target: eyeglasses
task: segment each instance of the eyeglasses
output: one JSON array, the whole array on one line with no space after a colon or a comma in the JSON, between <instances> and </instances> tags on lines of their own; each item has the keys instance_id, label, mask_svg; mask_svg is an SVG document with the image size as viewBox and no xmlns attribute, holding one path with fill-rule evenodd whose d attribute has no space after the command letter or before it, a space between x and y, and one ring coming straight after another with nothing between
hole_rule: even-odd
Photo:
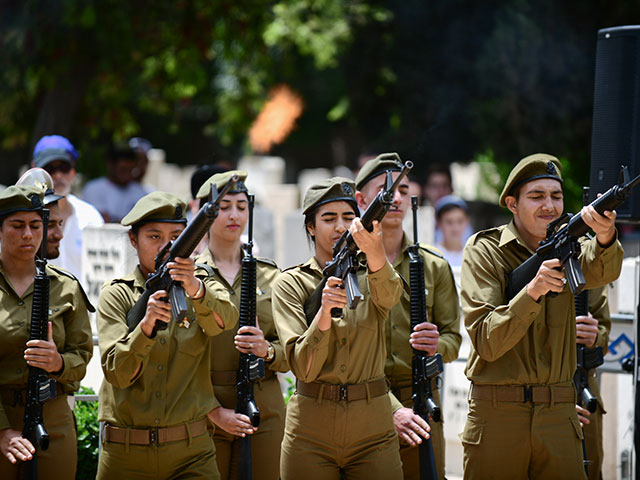
<instances>
[{"instance_id":1,"label":"eyeglasses","mask_svg":"<svg viewBox=\"0 0 640 480\"><path fill-rule=\"evenodd\" d=\"M72 167L69 163L60 161L58 162L53 162L43 167L48 173L52 175L59 171L63 173L69 173Z\"/></svg>"}]
</instances>

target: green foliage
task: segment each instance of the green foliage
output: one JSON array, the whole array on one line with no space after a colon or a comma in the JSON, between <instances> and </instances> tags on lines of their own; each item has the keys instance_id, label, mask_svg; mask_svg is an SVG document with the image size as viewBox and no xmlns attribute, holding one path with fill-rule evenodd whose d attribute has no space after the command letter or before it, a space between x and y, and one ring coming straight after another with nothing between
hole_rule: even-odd
<instances>
[{"instance_id":1,"label":"green foliage","mask_svg":"<svg viewBox=\"0 0 640 480\"><path fill-rule=\"evenodd\" d=\"M285 404L288 404L292 396L295 391L295 381L289 377L284 377L285 380L287 384L288 385L286 394L284 394Z\"/></svg>"},{"instance_id":2,"label":"green foliage","mask_svg":"<svg viewBox=\"0 0 640 480\"><path fill-rule=\"evenodd\" d=\"M78 462L76 477L78 480L83 479L92 479L96 477L99 453L99 435L98 406L98 402L90 402L80 401L75 404L74 411L77 426L78 436L77 446ZM78 393L86 395L95 395L95 393L91 388L81 387Z\"/></svg>"}]
</instances>

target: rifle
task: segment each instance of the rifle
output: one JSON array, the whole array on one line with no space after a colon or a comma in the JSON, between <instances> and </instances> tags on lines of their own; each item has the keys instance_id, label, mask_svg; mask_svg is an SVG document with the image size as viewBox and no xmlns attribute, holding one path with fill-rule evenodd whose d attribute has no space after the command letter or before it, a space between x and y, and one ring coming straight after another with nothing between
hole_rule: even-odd
<instances>
[{"instance_id":1,"label":"rifle","mask_svg":"<svg viewBox=\"0 0 640 480\"><path fill-rule=\"evenodd\" d=\"M333 259L323 268L323 279L305 302L304 309L307 322L310 325L321 306L322 291L329 277L339 277L344 283L349 309L355 309L360 301L364 299L359 287L357 276L359 262L357 257L358 247L350 232L346 230L333 247ZM385 186L376 196L361 217L362 226L370 233L373 229L373 221L381 221L393 203L394 194L400 183L413 167L413 163L407 160L394 183L392 179L392 172L387 171ZM331 312L331 317L341 317L341 309L333 308Z\"/></svg>"},{"instance_id":2,"label":"rifle","mask_svg":"<svg viewBox=\"0 0 640 480\"><path fill-rule=\"evenodd\" d=\"M154 273L150 274L145 284L145 290L142 295L127 314L127 325L131 333L144 317L149 297L158 290L165 290L168 294L174 321L181 322L185 319L187 312L187 307L184 290L181 284L171 279L167 264L174 261L175 257L188 258L207 232L218 214L220 202L239 178L234 174L218 194L216 186L212 184L209 198L189 224L182 232L175 241L167 243L156 256ZM163 330L167 329L167 323L156 320L151 339L155 336L158 330Z\"/></svg>"},{"instance_id":3,"label":"rifle","mask_svg":"<svg viewBox=\"0 0 640 480\"><path fill-rule=\"evenodd\" d=\"M253 217L254 195L249 195L249 215L248 242L243 245L241 296L238 327L249 326L256 327L256 293L257 289L256 266L256 259L252 256L253 238ZM240 356L236 384L237 394L236 413L241 413L248 416L253 426L257 427L260 422L260 413L254 399L253 384L265 376L265 366L264 359L258 357L252 353L246 354L241 352ZM250 480L252 476L251 436L247 435L240 439L240 461L238 478L242 480Z\"/></svg>"},{"instance_id":4,"label":"rifle","mask_svg":"<svg viewBox=\"0 0 640 480\"><path fill-rule=\"evenodd\" d=\"M36 450L31 461L25 462L25 479L37 479L37 449L47 450L49 445L49 436L44 425L43 416L43 407L44 403L56 397L56 380L48 377L48 373L41 368L29 366L29 371L25 406L24 425L21 435L30 441ZM43 223L43 234L40 257L35 259L36 271L34 282L33 300L29 340L48 340L48 322L50 279L46 273L46 256L47 234L49 218L49 209L43 209L41 214Z\"/></svg>"},{"instance_id":5,"label":"rifle","mask_svg":"<svg viewBox=\"0 0 640 480\"><path fill-rule=\"evenodd\" d=\"M521 291L535 276L542 262L554 258L558 258L565 268L565 274L572 294L576 295L582 291L585 285L585 281L579 260L580 246L578 239L588 233L590 229L579 213L572 216L565 214L549 223L545 240L540 242L535 254L507 275L506 297L508 301ZM630 195L631 191L640 181L640 175L631 180L626 166L622 166L618 183L590 204L602 216L606 210L612 211L624 202ZM564 227L554 233L557 226L564 224L567 219L568 221Z\"/></svg>"},{"instance_id":6,"label":"rifle","mask_svg":"<svg viewBox=\"0 0 640 480\"><path fill-rule=\"evenodd\" d=\"M431 357L422 351L413 349L412 368L412 389L413 411L427 422L430 414L434 421L439 422L441 418L441 409L434 401L431 383L443 370L443 364L441 355L437 353ZM417 325L427 321L426 303L425 298L424 261L419 251L417 220L417 197L413 196L411 200L412 206L414 242L407 250L410 258L409 270L410 284L410 308L411 332L413 332ZM433 480L438 479L432 442L430 437L422 442L419 447L420 469L420 480Z\"/></svg>"}]
</instances>

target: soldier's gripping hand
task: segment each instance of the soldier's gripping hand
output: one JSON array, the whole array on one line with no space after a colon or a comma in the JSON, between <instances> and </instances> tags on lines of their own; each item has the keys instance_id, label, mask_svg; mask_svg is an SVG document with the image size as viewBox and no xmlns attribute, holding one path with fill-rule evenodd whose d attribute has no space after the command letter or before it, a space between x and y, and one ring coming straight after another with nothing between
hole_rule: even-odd
<instances>
[{"instance_id":1,"label":"soldier's gripping hand","mask_svg":"<svg viewBox=\"0 0 640 480\"><path fill-rule=\"evenodd\" d=\"M181 282L185 291L190 298L195 299L200 298L204 295L204 291L201 290L202 282L194 276L195 268L195 261L191 258L182 258L176 257L174 262L169 262L167 266L172 279L175 281Z\"/></svg>"},{"instance_id":2,"label":"soldier's gripping hand","mask_svg":"<svg viewBox=\"0 0 640 480\"><path fill-rule=\"evenodd\" d=\"M315 319L318 323L318 327L321 331L325 331L329 329L331 325L331 311L333 308L344 309L347 303L346 291L343 282L340 278L334 277L329 277L322 291L321 304L320 308L317 313Z\"/></svg>"},{"instance_id":3,"label":"soldier's gripping hand","mask_svg":"<svg viewBox=\"0 0 640 480\"><path fill-rule=\"evenodd\" d=\"M576 405L576 412L578 416L579 422L580 420L580 424L583 429L585 425L591 423L588 417L592 414L588 410L578 405Z\"/></svg>"},{"instance_id":4,"label":"soldier's gripping hand","mask_svg":"<svg viewBox=\"0 0 640 480\"><path fill-rule=\"evenodd\" d=\"M222 407L218 407L209 412L208 417L216 426L229 433L240 437L244 437L248 434L251 435L257 431L257 427L253 427L249 418L245 415L238 413L231 409L227 409Z\"/></svg>"},{"instance_id":5,"label":"soldier's gripping hand","mask_svg":"<svg viewBox=\"0 0 640 480\"><path fill-rule=\"evenodd\" d=\"M154 328L157 320L166 323L170 322L172 315L170 303L164 300L168 295L166 291L162 290L158 290L149 297L145 314L141 322L141 328L143 332L147 337L152 338Z\"/></svg>"},{"instance_id":6,"label":"soldier's gripping hand","mask_svg":"<svg viewBox=\"0 0 640 480\"><path fill-rule=\"evenodd\" d=\"M49 373L58 373L62 371L64 367L64 362L53 340L52 333L52 323L48 322L48 340L29 340L26 344L27 348L24 353L24 357L28 365L35 367L40 368Z\"/></svg>"},{"instance_id":7,"label":"soldier's gripping hand","mask_svg":"<svg viewBox=\"0 0 640 480\"><path fill-rule=\"evenodd\" d=\"M35 452L35 449L29 441L21 436L21 432L8 428L6 429L0 430L0 450L5 457L13 464L15 464L19 461L27 461L32 459Z\"/></svg>"},{"instance_id":8,"label":"soldier's gripping hand","mask_svg":"<svg viewBox=\"0 0 640 480\"><path fill-rule=\"evenodd\" d=\"M416 326L413 333L411 333L409 342L414 349L426 352L430 356L434 355L437 351L439 335L437 325L428 322L424 322L417 325Z\"/></svg>"},{"instance_id":9,"label":"soldier's gripping hand","mask_svg":"<svg viewBox=\"0 0 640 480\"><path fill-rule=\"evenodd\" d=\"M576 330L577 342L584 345L589 348L593 347L596 341L598 332L598 320L592 316L590 312L585 316L576 316Z\"/></svg>"},{"instance_id":10,"label":"soldier's gripping hand","mask_svg":"<svg viewBox=\"0 0 640 480\"><path fill-rule=\"evenodd\" d=\"M536 302L544 295L549 292L561 292L566 284L566 279L562 270L557 270L563 266L559 259L551 259L542 262L536 276L527 284L526 289L529 296Z\"/></svg>"},{"instance_id":11,"label":"soldier's gripping hand","mask_svg":"<svg viewBox=\"0 0 640 480\"><path fill-rule=\"evenodd\" d=\"M582 219L593 231L596 235L598 243L602 246L609 246L615 237L615 220L617 215L616 211L605 211L604 215L600 215L591 205L584 206L580 213ZM598 193L598 197L602 196Z\"/></svg>"},{"instance_id":12,"label":"soldier's gripping hand","mask_svg":"<svg viewBox=\"0 0 640 480\"><path fill-rule=\"evenodd\" d=\"M351 234L359 249L366 254L368 269L371 272L375 272L381 269L384 265L386 261L385 251L382 241L382 228L377 220L372 222L373 230L370 232L365 229L361 222L360 218L356 217L349 228Z\"/></svg>"},{"instance_id":13,"label":"soldier's gripping hand","mask_svg":"<svg viewBox=\"0 0 640 480\"><path fill-rule=\"evenodd\" d=\"M401 441L412 446L416 446L421 443L423 438L427 439L429 438L430 426L424 419L414 413L412 409L404 407L402 407L393 414L394 425Z\"/></svg>"}]
</instances>

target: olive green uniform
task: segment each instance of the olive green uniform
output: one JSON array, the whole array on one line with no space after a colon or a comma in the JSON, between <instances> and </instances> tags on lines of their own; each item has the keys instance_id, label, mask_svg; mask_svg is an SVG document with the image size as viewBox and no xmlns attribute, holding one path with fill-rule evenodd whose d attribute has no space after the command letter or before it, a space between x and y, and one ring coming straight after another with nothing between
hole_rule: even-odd
<instances>
[{"instance_id":1,"label":"olive green uniform","mask_svg":"<svg viewBox=\"0 0 640 480\"><path fill-rule=\"evenodd\" d=\"M49 375L57 381L57 397L44 404L43 413L44 424L50 436L49 449L37 451L39 479L75 479L77 459L77 439L75 421L66 397L78 389L93 351L92 335L87 309L91 307L78 281L69 273L49 264L45 270L50 279L49 320L52 324L53 339L64 362L62 372ZM24 356L30 328L33 299L33 285L19 298L0 267L0 366L0 429L11 428L18 431L23 430L28 369ZM23 462L13 465L1 454L0 467L0 479L22 478L21 467Z\"/></svg>"},{"instance_id":2,"label":"olive green uniform","mask_svg":"<svg viewBox=\"0 0 640 480\"><path fill-rule=\"evenodd\" d=\"M272 311L271 293L272 285L280 271L274 262L256 257L256 277L257 281L256 306L259 327L263 331L265 339L274 347L275 357L266 366L264 379L257 382L254 387L254 397L260 412L260 424L258 430L251 437L251 447L253 471L256 478L278 480L280 465L280 445L283 437L285 416L285 405L279 382L275 372L288 370L284 352L276 333ZM214 408L221 407L235 410L237 395L235 379L241 353L235 348L234 340L237 330L233 328L211 338L211 371L214 394ZM230 434L217 427L213 437L216 448L217 465L223 480L237 478L238 470L240 437ZM195 260L199 264L206 264L212 268L214 277L227 289L231 300L239 311L242 278L240 270L230 286L216 266L211 251L207 249Z\"/></svg>"},{"instance_id":3,"label":"olive green uniform","mask_svg":"<svg viewBox=\"0 0 640 480\"><path fill-rule=\"evenodd\" d=\"M441 354L444 362L452 362L457 358L461 340L459 320L459 301L453 276L448 262L430 247L421 244L420 253L424 261L427 320L438 326L439 335L437 352ZM391 309L386 334L387 355L385 372L393 393L392 402L394 412L403 406L412 409L412 363L413 351L408 341L411 333L410 298L408 290L404 290L400 302ZM432 444L439 478L444 478L445 470L445 442L443 428L443 421L439 422L430 421ZM419 479L419 448L403 444L400 449L405 479ZM409 279L409 269L410 259L406 248L411 245L405 234L403 238L403 248L393 264L394 269L405 279ZM432 383L434 399L438 405L442 407L439 390L435 381Z\"/></svg>"},{"instance_id":4,"label":"olive green uniform","mask_svg":"<svg viewBox=\"0 0 640 480\"><path fill-rule=\"evenodd\" d=\"M464 448L465 478L584 478L581 441L582 434L575 410L575 392L572 381L576 367L576 331L574 298L567 287L557 296L545 295L537 302L531 299L524 288L509 302L505 296L507 275L534 253L525 244L512 223L478 233L468 241L463 254L461 296L465 323L472 345L465 372L472 384L470 395L470 408L464 431L461 436ZM583 241L580 261L588 288L596 288L618 277L624 252L617 240L605 249L594 239Z\"/></svg>"},{"instance_id":5,"label":"olive green uniform","mask_svg":"<svg viewBox=\"0 0 640 480\"><path fill-rule=\"evenodd\" d=\"M213 279L206 278L206 272L197 269L196 275L203 280L206 288L204 296L196 300L188 300L189 310L186 321L180 324L171 321L166 330L158 331L154 338L148 338L142 331L140 323L129 333L125 316L144 291L145 277L137 267L133 273L104 287L100 295L98 311L98 327L102 366L105 377L100 392L99 419L110 426L104 429L98 475L99 479L151 478L219 478L215 460L215 449L211 438L206 432L206 416L213 406L213 395L209 371L210 349L209 337L222 332L214 317L214 311L224 320L224 330L233 329L239 313L229 299L226 289ZM176 427L186 438L174 441L162 442L161 433L166 427ZM134 430L149 429L148 444L134 444ZM109 441L108 434L112 425L122 433L120 441ZM203 425L205 430L194 432L195 425Z\"/></svg>"},{"instance_id":6,"label":"olive green uniform","mask_svg":"<svg viewBox=\"0 0 640 480\"><path fill-rule=\"evenodd\" d=\"M397 436L392 418L391 403L384 384L385 338L386 319L392 306L399 300L402 288L401 279L388 262L377 272L359 273L358 280L364 298L354 311L345 307L343 318L334 318L328 331L319 331L316 321L308 327L304 312L304 304L322 278L322 269L314 257L305 263L285 271L277 278L273 291L274 320L290 367L298 381L298 387L288 404L284 439L282 444L281 473L283 480L298 479L338 479L342 470L345 479L397 479L402 477L401 463L397 445ZM301 387L318 389L316 395L302 394ZM337 391L342 393L328 399L326 393ZM358 388L361 396L349 398ZM383 391L373 391L381 382Z\"/></svg>"},{"instance_id":7,"label":"olive green uniform","mask_svg":"<svg viewBox=\"0 0 640 480\"><path fill-rule=\"evenodd\" d=\"M589 372L589 389L598 398L598 406L595 412L589 416L590 423L583 426L586 448L586 457L592 463L588 468L588 480L598 480L602 478L601 472L604 454L603 445L603 414L606 413L600 392L596 370L592 368ZM608 303L607 286L589 291L589 311L598 322L598 333L593 347L602 347L604 355L608 352L609 334L611 327L611 318Z\"/></svg>"}]
</instances>

